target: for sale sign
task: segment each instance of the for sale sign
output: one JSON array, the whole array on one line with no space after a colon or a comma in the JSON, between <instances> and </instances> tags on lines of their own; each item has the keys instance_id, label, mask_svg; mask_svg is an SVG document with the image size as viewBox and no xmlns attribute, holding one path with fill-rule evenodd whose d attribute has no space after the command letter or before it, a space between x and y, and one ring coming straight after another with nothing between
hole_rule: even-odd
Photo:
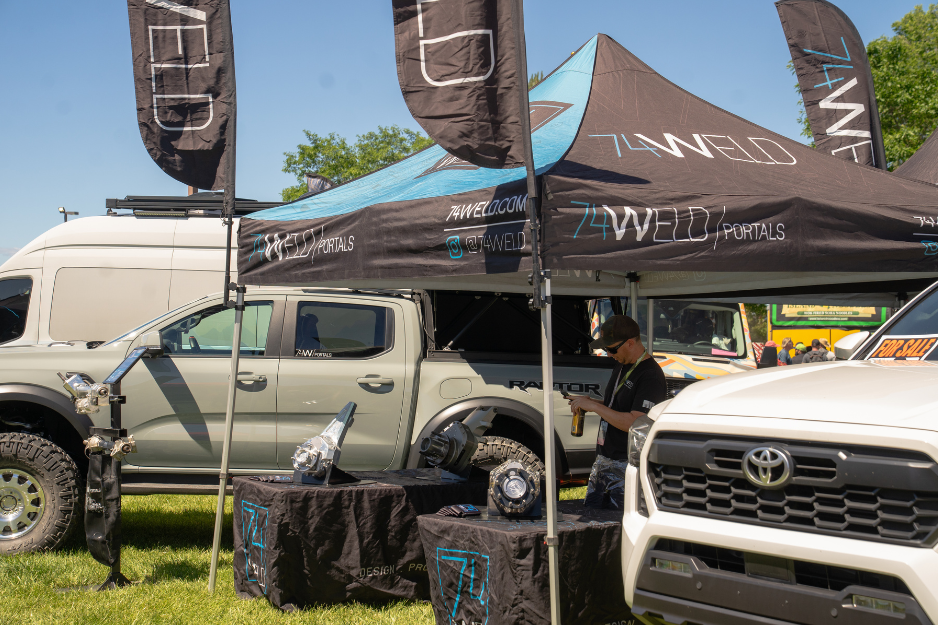
<instances>
[{"instance_id":1,"label":"for sale sign","mask_svg":"<svg viewBox=\"0 0 938 625\"><path fill-rule=\"evenodd\" d=\"M911 335L909 336L883 336L869 357L870 360L902 360L919 361L926 360L935 349L938 344L938 335Z\"/></svg>"}]
</instances>

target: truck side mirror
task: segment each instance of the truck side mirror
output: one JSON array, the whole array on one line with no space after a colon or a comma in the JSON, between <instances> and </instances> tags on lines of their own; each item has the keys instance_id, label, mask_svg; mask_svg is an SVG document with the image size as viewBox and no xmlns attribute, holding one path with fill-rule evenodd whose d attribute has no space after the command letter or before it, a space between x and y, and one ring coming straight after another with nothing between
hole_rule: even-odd
<instances>
[{"instance_id":1,"label":"truck side mirror","mask_svg":"<svg viewBox=\"0 0 938 625\"><path fill-rule=\"evenodd\" d=\"M860 331L845 336L836 342L834 346L835 357L839 360L848 360L858 348L867 340L870 335L870 331Z\"/></svg>"},{"instance_id":2,"label":"truck side mirror","mask_svg":"<svg viewBox=\"0 0 938 625\"><path fill-rule=\"evenodd\" d=\"M139 344L142 347L162 348L161 336L159 331L151 331L141 336Z\"/></svg>"}]
</instances>

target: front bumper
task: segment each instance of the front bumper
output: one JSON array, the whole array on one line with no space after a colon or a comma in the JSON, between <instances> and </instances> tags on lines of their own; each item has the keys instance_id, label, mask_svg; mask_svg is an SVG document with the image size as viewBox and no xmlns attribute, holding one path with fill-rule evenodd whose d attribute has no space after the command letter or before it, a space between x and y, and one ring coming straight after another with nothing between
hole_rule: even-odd
<instances>
[{"instance_id":1,"label":"front bumper","mask_svg":"<svg viewBox=\"0 0 938 625\"><path fill-rule=\"evenodd\" d=\"M877 590L857 585L836 591L712 569L696 557L664 551L651 550L646 556L638 576L638 587L635 592L632 612L650 623L683 625L690 622L698 625L765 624L767 619L773 623L796 623L802 625L834 625L840 623L855 625L894 625L899 618L904 625L926 625L931 624L916 601L906 594ZM854 606L854 595L868 596L872 593L882 602L901 605L902 614ZM655 564L664 560L686 566L686 571L662 570Z\"/></svg>"},{"instance_id":2,"label":"front bumper","mask_svg":"<svg viewBox=\"0 0 938 625\"><path fill-rule=\"evenodd\" d=\"M658 509L646 473L630 466L626 473L626 507L623 523L623 572L626 600L647 623L701 624L784 623L821 624L938 623L938 553L935 548L907 546L817 534L688 515ZM665 556L653 550L661 538L787 559L891 576L903 581L912 595L890 593L863 587L849 587L830 590L711 569L696 558L669 553ZM766 436L768 440L796 430L800 439L913 448L938 458L938 436L921 431L910 437L909 430L813 422L786 422L781 432L778 420L731 417L707 418L669 415L656 426L653 436L664 430L732 435ZM905 605L905 615L854 607L851 598L854 594L898 601ZM654 557L685 563L683 572L657 570ZM638 488L643 489L645 511L639 512ZM645 447L641 465L646 468L649 444Z\"/></svg>"}]
</instances>

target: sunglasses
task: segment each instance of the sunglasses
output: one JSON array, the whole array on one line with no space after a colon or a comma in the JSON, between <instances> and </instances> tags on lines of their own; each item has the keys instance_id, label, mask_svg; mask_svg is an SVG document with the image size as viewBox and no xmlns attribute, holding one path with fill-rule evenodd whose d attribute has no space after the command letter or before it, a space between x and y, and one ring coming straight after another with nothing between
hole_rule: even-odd
<instances>
[{"instance_id":1,"label":"sunglasses","mask_svg":"<svg viewBox=\"0 0 938 625\"><path fill-rule=\"evenodd\" d=\"M613 347L611 346L603 348L610 355L614 354L632 339L627 339L621 343L617 346Z\"/></svg>"}]
</instances>

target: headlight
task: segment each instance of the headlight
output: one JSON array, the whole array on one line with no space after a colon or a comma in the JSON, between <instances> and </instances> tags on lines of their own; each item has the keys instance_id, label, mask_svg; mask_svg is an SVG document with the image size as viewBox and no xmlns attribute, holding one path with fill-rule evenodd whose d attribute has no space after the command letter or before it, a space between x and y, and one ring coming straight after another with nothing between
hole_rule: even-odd
<instances>
[{"instance_id":1,"label":"headlight","mask_svg":"<svg viewBox=\"0 0 938 625\"><path fill-rule=\"evenodd\" d=\"M640 467L640 462L641 454L654 421L646 415L636 419L629 430L628 455L629 464L636 467Z\"/></svg>"}]
</instances>

